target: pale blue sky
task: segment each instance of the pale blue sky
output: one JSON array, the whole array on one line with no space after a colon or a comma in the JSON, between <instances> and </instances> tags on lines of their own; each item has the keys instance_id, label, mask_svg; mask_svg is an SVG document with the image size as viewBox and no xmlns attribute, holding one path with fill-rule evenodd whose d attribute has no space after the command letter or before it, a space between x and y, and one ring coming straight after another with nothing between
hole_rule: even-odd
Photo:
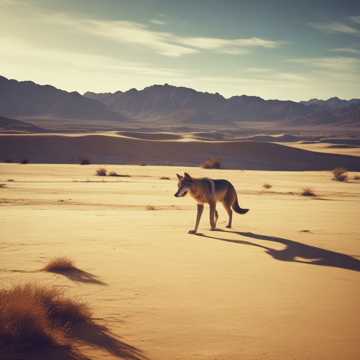
<instances>
[{"instance_id":1,"label":"pale blue sky","mask_svg":"<svg viewBox=\"0 0 360 360\"><path fill-rule=\"evenodd\" d=\"M64 0L60 1L34 0L0 0L0 74L17 80L31 80L43 84L50 84L66 90L87 91L113 91L164 83L195 88L202 91L219 92L225 96L246 94L270 98L301 100L315 97L322 98L337 96L344 98L360 97L360 1L291 1L269 0L265 1L205 0L103 0Z\"/></svg>"}]
</instances>

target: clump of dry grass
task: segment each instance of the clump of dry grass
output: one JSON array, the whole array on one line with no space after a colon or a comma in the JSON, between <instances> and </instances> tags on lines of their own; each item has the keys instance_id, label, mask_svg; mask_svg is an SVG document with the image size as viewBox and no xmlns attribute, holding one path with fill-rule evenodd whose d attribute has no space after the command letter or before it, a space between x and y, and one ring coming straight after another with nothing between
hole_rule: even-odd
<instances>
[{"instance_id":1,"label":"clump of dry grass","mask_svg":"<svg viewBox=\"0 0 360 360\"><path fill-rule=\"evenodd\" d=\"M301 194L302 196L315 197L318 195L314 192L314 190L309 187L305 187L307 188L304 188Z\"/></svg>"},{"instance_id":2,"label":"clump of dry grass","mask_svg":"<svg viewBox=\"0 0 360 360\"><path fill-rule=\"evenodd\" d=\"M202 164L201 163L201 167L205 169L220 169L221 167L221 161L219 159L215 158L211 158L207 160Z\"/></svg>"},{"instance_id":3,"label":"clump of dry grass","mask_svg":"<svg viewBox=\"0 0 360 360\"><path fill-rule=\"evenodd\" d=\"M360 175L356 175L352 178L355 180L360 180Z\"/></svg>"},{"instance_id":4,"label":"clump of dry grass","mask_svg":"<svg viewBox=\"0 0 360 360\"><path fill-rule=\"evenodd\" d=\"M18 351L27 350L33 348L39 349L39 347L64 345L65 340L68 330L77 324L91 321L91 312L87 305L75 300L70 299L65 297L62 291L56 288L42 287L31 283L24 285L0 290L0 349L8 348Z\"/></svg>"},{"instance_id":5,"label":"clump of dry grass","mask_svg":"<svg viewBox=\"0 0 360 360\"><path fill-rule=\"evenodd\" d=\"M27 159L23 159L19 162L22 164L28 164L29 162L29 160Z\"/></svg>"},{"instance_id":6,"label":"clump of dry grass","mask_svg":"<svg viewBox=\"0 0 360 360\"><path fill-rule=\"evenodd\" d=\"M333 178L333 180L342 182L346 182L348 179L347 169L339 167L332 170Z\"/></svg>"},{"instance_id":7,"label":"clump of dry grass","mask_svg":"<svg viewBox=\"0 0 360 360\"><path fill-rule=\"evenodd\" d=\"M156 210L155 206L149 205L147 205L146 208L146 210L151 211Z\"/></svg>"},{"instance_id":8,"label":"clump of dry grass","mask_svg":"<svg viewBox=\"0 0 360 360\"><path fill-rule=\"evenodd\" d=\"M15 180L13 179L9 179L6 181L11 182L15 182Z\"/></svg>"},{"instance_id":9,"label":"clump of dry grass","mask_svg":"<svg viewBox=\"0 0 360 360\"><path fill-rule=\"evenodd\" d=\"M269 189L273 188L272 187L272 185L268 183L264 183L266 184L263 184L263 188L268 190Z\"/></svg>"},{"instance_id":10,"label":"clump of dry grass","mask_svg":"<svg viewBox=\"0 0 360 360\"><path fill-rule=\"evenodd\" d=\"M0 184L0 188L6 188L7 186L7 184Z\"/></svg>"},{"instance_id":11,"label":"clump of dry grass","mask_svg":"<svg viewBox=\"0 0 360 360\"><path fill-rule=\"evenodd\" d=\"M59 257L61 258L56 258L50 261L42 270L44 271L56 273L63 273L73 271L77 271L78 269L77 268L74 264L72 260L66 257Z\"/></svg>"},{"instance_id":12,"label":"clump of dry grass","mask_svg":"<svg viewBox=\"0 0 360 360\"><path fill-rule=\"evenodd\" d=\"M106 176L107 174L107 170L104 168L100 168L96 170L96 175L99 176Z\"/></svg>"},{"instance_id":13,"label":"clump of dry grass","mask_svg":"<svg viewBox=\"0 0 360 360\"><path fill-rule=\"evenodd\" d=\"M170 177L164 176L160 177L161 180L170 180Z\"/></svg>"}]
</instances>

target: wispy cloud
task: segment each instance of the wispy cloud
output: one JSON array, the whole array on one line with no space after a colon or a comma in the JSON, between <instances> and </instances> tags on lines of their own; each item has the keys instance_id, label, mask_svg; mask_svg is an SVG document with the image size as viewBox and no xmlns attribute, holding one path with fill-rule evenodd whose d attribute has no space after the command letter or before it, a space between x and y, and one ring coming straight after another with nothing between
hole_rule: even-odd
<instances>
[{"instance_id":1,"label":"wispy cloud","mask_svg":"<svg viewBox=\"0 0 360 360\"><path fill-rule=\"evenodd\" d=\"M310 23L309 25L314 28L325 32L332 33L339 33L356 35L360 35L360 30L357 28L351 25L346 24L341 22L332 22L328 23Z\"/></svg>"},{"instance_id":2,"label":"wispy cloud","mask_svg":"<svg viewBox=\"0 0 360 360\"><path fill-rule=\"evenodd\" d=\"M151 19L149 22L156 25L164 25L167 23L163 20L157 19Z\"/></svg>"},{"instance_id":3,"label":"wispy cloud","mask_svg":"<svg viewBox=\"0 0 360 360\"><path fill-rule=\"evenodd\" d=\"M350 18L353 22L358 23L360 24L360 16L351 16Z\"/></svg>"},{"instance_id":4,"label":"wispy cloud","mask_svg":"<svg viewBox=\"0 0 360 360\"><path fill-rule=\"evenodd\" d=\"M330 49L330 51L335 52L345 53L356 54L360 54L360 49L354 48L333 48L335 49Z\"/></svg>"},{"instance_id":5,"label":"wispy cloud","mask_svg":"<svg viewBox=\"0 0 360 360\"><path fill-rule=\"evenodd\" d=\"M290 62L302 64L317 68L335 71L340 72L347 72L356 71L360 69L360 59L352 57L319 57L317 58L307 58L289 59Z\"/></svg>"},{"instance_id":6,"label":"wispy cloud","mask_svg":"<svg viewBox=\"0 0 360 360\"><path fill-rule=\"evenodd\" d=\"M185 55L194 54L203 51L210 51L227 54L244 54L249 52L253 49L260 48L270 49L277 48L285 44L284 42L265 39L256 37L244 38L233 38L233 39L210 37L191 37L181 36L170 32L160 31L154 31L144 24L128 21L99 20L89 19L74 19L70 16L59 15L51 18L52 22L60 23L64 25L74 27L79 31L94 35L103 37L119 43L125 43L138 45L149 48L162 55L170 57L179 57Z\"/></svg>"}]
</instances>

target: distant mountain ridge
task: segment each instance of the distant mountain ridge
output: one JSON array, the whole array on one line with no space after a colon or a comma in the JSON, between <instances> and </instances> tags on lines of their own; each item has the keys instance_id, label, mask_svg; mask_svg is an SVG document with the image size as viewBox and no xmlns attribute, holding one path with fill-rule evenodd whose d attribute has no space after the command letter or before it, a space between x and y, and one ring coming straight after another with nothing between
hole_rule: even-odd
<instances>
[{"instance_id":1,"label":"distant mountain ridge","mask_svg":"<svg viewBox=\"0 0 360 360\"><path fill-rule=\"evenodd\" d=\"M49 85L39 85L31 81L24 81L10 80L4 77L0 76L0 115L8 117L22 118L31 117L89 120L99 120L103 119L110 120L120 120L123 118L119 113L115 113L108 109L102 102L85 97L76 92L69 92L61 90Z\"/></svg>"},{"instance_id":2,"label":"distant mountain ridge","mask_svg":"<svg viewBox=\"0 0 360 360\"><path fill-rule=\"evenodd\" d=\"M130 117L140 120L147 119L189 123L213 123L222 124L245 121L276 121L294 125L317 125L326 124L349 125L360 125L360 99L344 100L336 98L325 100L314 99L300 102L279 100L265 100L260 97L243 95L226 98L217 93L199 92L191 88L177 87L166 84L164 85L154 85L140 90L132 89L125 92L118 91L114 93L100 93L86 92L84 96L101 102L114 112L120 111Z\"/></svg>"},{"instance_id":3,"label":"distant mountain ridge","mask_svg":"<svg viewBox=\"0 0 360 360\"><path fill-rule=\"evenodd\" d=\"M360 99L345 100L334 97L327 100L312 99L308 101L266 100L260 97L243 95L226 98L218 93L201 92L190 88L167 85L152 85L141 90L133 89L122 91L103 93L86 92L83 96L77 92L69 92L47 85L39 85L30 81L16 81L0 76L0 116L21 119L33 118L58 119L95 120L101 124L101 120L110 120L130 124L133 120L147 125L158 124L189 126L208 125L225 126L243 122L265 122L289 126L311 126L315 125L344 126L358 127L360 123Z\"/></svg>"}]
</instances>

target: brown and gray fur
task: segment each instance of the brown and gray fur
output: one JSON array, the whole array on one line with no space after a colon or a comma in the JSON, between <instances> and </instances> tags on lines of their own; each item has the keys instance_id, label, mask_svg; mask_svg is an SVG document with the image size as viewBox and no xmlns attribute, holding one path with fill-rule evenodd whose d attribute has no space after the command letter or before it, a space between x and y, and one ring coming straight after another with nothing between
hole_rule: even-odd
<instances>
[{"instance_id":1,"label":"brown and gray fur","mask_svg":"<svg viewBox=\"0 0 360 360\"><path fill-rule=\"evenodd\" d=\"M205 204L209 204L210 212L210 220L211 230L215 230L218 218L218 213L216 209L216 202L221 201L229 217L228 221L227 228L231 228L232 224L232 219L233 209L236 213L245 214L250 210L241 208L239 205L236 191L233 185L229 181L221 179L197 178L191 177L188 173L184 173L184 176L177 174L178 180L178 190L175 194L175 197L182 197L189 193L194 198L197 203L197 213L195 227L194 229L188 232L196 235Z\"/></svg>"}]
</instances>

